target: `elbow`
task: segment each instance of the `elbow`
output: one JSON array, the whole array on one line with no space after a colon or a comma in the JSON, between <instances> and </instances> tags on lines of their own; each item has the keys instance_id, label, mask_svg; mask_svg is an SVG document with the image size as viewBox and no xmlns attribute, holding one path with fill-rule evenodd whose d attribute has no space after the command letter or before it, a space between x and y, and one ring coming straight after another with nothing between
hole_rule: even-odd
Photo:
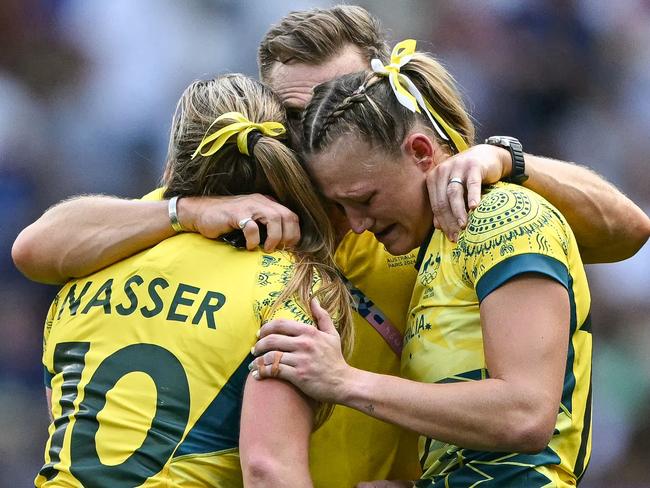
<instances>
[{"instance_id":1,"label":"elbow","mask_svg":"<svg viewBox=\"0 0 650 488\"><path fill-rule=\"evenodd\" d=\"M33 270L32 266L34 261L33 254L34 252L32 243L28 236L28 229L24 229L17 237L13 244L11 251L11 254L14 264L19 271L29 279L33 279Z\"/></svg>"},{"instance_id":2,"label":"elbow","mask_svg":"<svg viewBox=\"0 0 650 488\"><path fill-rule=\"evenodd\" d=\"M618 239L621 243L619 252L614 257L613 262L625 260L633 256L643 247L650 237L650 218L643 213L636 223L633 222L629 227L629 235L624 239Z\"/></svg>"},{"instance_id":3,"label":"elbow","mask_svg":"<svg viewBox=\"0 0 650 488\"><path fill-rule=\"evenodd\" d=\"M513 451L518 452L531 454L540 452L546 448L550 442L554 431L554 425L550 428L546 425L541 423L536 425L531 423L528 427L516 429L515 437L512 441L514 445Z\"/></svg>"},{"instance_id":4,"label":"elbow","mask_svg":"<svg viewBox=\"0 0 650 488\"><path fill-rule=\"evenodd\" d=\"M635 245L633 251L630 255L631 256L640 250L646 243L650 237L650 217L644 214L642 221L639 226L638 230L636 234L636 238Z\"/></svg>"},{"instance_id":5,"label":"elbow","mask_svg":"<svg viewBox=\"0 0 650 488\"><path fill-rule=\"evenodd\" d=\"M244 484L247 487L293 486L295 486L294 481L295 472L292 472L292 463L287 463L268 455L263 455L251 455L247 456L245 462L242 458L242 465Z\"/></svg>"},{"instance_id":6,"label":"elbow","mask_svg":"<svg viewBox=\"0 0 650 488\"><path fill-rule=\"evenodd\" d=\"M556 414L554 413L535 411L530 410L517 413L504 429L502 443L501 447L506 446L507 451L526 453L537 453L545 449L551 441L555 428Z\"/></svg>"},{"instance_id":7,"label":"elbow","mask_svg":"<svg viewBox=\"0 0 650 488\"><path fill-rule=\"evenodd\" d=\"M634 229L635 232L626 239L622 240L621 244L617 252L614 252L607 256L603 257L602 262L619 262L633 257L645 244L650 236L650 220L648 220L648 225L644 227L638 226L640 227Z\"/></svg>"},{"instance_id":8,"label":"elbow","mask_svg":"<svg viewBox=\"0 0 650 488\"><path fill-rule=\"evenodd\" d=\"M615 227L612 225L607 242L597 248L590 249L585 252L586 258L582 258L586 264L618 262L628 259L635 255L646 243L650 237L650 219L642 210L637 208L636 215L631 216L622 226Z\"/></svg>"},{"instance_id":9,"label":"elbow","mask_svg":"<svg viewBox=\"0 0 650 488\"><path fill-rule=\"evenodd\" d=\"M624 214L622 210L614 213L608 212L606 207L601 208L603 202L593 201L595 219L588 231L576 225L574 230L583 263L587 264L610 263L623 261L633 256L643 247L650 237L650 219L641 208L629 201Z\"/></svg>"},{"instance_id":10,"label":"elbow","mask_svg":"<svg viewBox=\"0 0 650 488\"><path fill-rule=\"evenodd\" d=\"M278 468L274 460L260 456L254 456L249 458L246 463L242 463L243 475L245 481L245 485L253 487L262 486L269 486L276 480L278 476L277 472Z\"/></svg>"},{"instance_id":11,"label":"elbow","mask_svg":"<svg viewBox=\"0 0 650 488\"><path fill-rule=\"evenodd\" d=\"M15 267L27 278L33 281L48 284L62 284L66 280L59 271L54 271L51 267L41 264L38 257L39 249L37 240L30 231L30 226L19 233L12 246L11 254Z\"/></svg>"}]
</instances>

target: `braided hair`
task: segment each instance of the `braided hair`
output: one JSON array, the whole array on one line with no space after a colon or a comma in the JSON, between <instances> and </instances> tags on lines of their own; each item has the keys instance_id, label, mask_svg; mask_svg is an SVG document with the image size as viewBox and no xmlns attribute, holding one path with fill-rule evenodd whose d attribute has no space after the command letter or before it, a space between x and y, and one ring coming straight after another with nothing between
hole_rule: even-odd
<instances>
[{"instance_id":1,"label":"braided hair","mask_svg":"<svg viewBox=\"0 0 650 488\"><path fill-rule=\"evenodd\" d=\"M389 79L371 72L358 72L330 81L315 88L313 97L303 115L302 153L309 161L309 156L323 151L344 134L353 133L372 146L377 146L395 155L400 149L401 143L417 121L425 125L431 124L423 113L412 112L400 104L392 90ZM445 121L457 130L466 143L471 144L474 138L474 127L451 75L432 56L422 53L416 53L410 62L401 68ZM439 140L439 144L447 144L444 140Z\"/></svg>"},{"instance_id":2,"label":"braided hair","mask_svg":"<svg viewBox=\"0 0 650 488\"><path fill-rule=\"evenodd\" d=\"M315 141L323 139L324 135L328 130L331 125L335 123L338 119L344 115L347 110L357 103L363 103L369 97L365 91L365 86L362 86L350 95L345 98L326 115L325 114L324 119L317 132L313 129L317 126L310 126L310 146L312 146Z\"/></svg>"}]
</instances>

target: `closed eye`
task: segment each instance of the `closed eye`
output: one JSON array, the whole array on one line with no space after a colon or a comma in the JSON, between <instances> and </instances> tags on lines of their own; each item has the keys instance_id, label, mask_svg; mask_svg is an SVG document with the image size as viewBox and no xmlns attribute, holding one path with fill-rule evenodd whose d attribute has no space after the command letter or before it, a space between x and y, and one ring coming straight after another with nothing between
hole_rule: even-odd
<instances>
[{"instance_id":1,"label":"closed eye","mask_svg":"<svg viewBox=\"0 0 650 488\"><path fill-rule=\"evenodd\" d=\"M375 195L374 191L373 193L370 194L366 196L359 197L359 198L354 200L356 204L363 205L369 205Z\"/></svg>"}]
</instances>

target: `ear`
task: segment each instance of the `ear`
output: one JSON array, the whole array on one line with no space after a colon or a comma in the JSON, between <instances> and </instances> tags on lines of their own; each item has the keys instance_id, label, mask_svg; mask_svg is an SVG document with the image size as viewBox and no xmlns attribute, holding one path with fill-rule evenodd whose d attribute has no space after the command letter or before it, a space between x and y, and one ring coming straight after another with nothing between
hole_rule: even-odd
<instances>
[{"instance_id":1,"label":"ear","mask_svg":"<svg viewBox=\"0 0 650 488\"><path fill-rule=\"evenodd\" d=\"M434 143L428 136L420 132L414 132L407 136L402 146L403 151L418 167L422 172L426 172L434 166Z\"/></svg>"}]
</instances>

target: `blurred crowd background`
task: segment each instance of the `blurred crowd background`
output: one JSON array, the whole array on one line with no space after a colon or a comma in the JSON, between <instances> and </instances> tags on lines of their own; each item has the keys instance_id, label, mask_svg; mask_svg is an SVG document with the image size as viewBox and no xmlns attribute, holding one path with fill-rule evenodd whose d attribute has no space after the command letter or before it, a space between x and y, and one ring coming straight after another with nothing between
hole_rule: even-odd
<instances>
[{"instance_id":1,"label":"blurred crowd background","mask_svg":"<svg viewBox=\"0 0 650 488\"><path fill-rule=\"evenodd\" d=\"M155 187L161 174L171 115L180 92L191 80L234 71L256 76L256 48L267 28L291 10L331 6L331 1L261 0L1 0L0 5L0 419L0 487L28 486L41 464L48 423L40 362L42 322L56 288L30 283L13 267L9 249L18 232L58 200L80 193L104 193L136 198ZM460 82L478 126L479 139L499 133L519 137L527 152L583 163L608 178L647 211L650 207L650 0L541 0L507 1L459 0L440 2L421 0L358 1L382 20L392 42L411 36L419 41L418 47L435 53ZM583 487L650 487L650 244L634 257L619 264L588 266L593 302L594 365L593 456Z\"/></svg>"}]
</instances>

